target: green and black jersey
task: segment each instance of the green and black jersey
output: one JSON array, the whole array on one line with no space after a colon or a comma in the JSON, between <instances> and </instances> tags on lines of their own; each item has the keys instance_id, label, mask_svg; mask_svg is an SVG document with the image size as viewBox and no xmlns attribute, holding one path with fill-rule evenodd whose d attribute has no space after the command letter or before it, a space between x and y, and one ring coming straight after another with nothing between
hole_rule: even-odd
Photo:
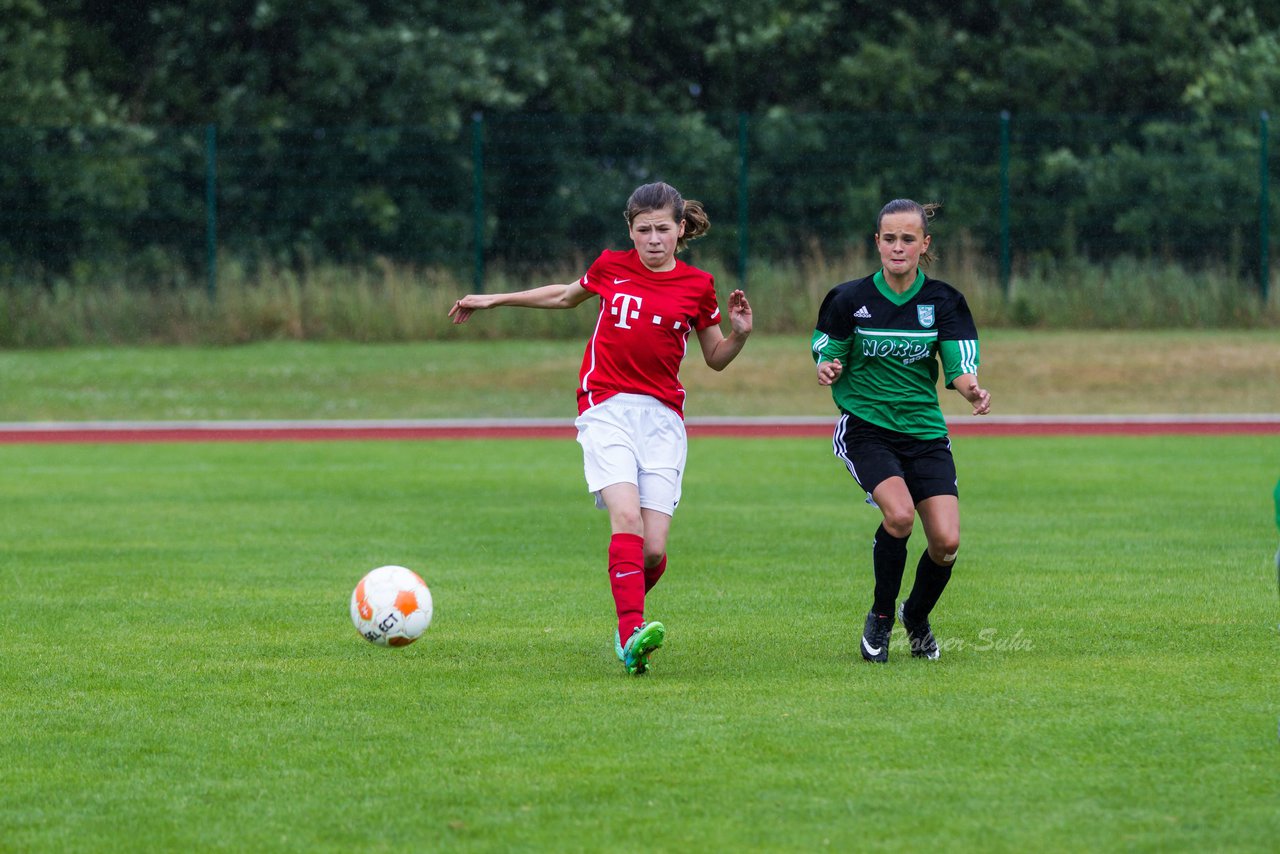
<instances>
[{"instance_id":1,"label":"green and black jersey","mask_svg":"<svg viewBox=\"0 0 1280 854\"><path fill-rule=\"evenodd\" d=\"M844 372L832 386L833 401L840 410L887 429L926 439L943 437L947 433L937 394L938 360L940 356L948 388L961 374L976 374L979 361L978 336L972 316L963 295L948 283L928 278L920 271L912 287L900 295L888 286L882 272L834 287L823 301L811 344L815 362L840 360Z\"/></svg>"}]
</instances>

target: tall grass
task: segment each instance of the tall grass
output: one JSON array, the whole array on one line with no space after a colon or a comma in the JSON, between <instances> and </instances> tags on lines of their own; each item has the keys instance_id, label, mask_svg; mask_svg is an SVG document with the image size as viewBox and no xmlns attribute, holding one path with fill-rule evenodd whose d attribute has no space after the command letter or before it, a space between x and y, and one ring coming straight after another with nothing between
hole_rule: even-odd
<instances>
[{"instance_id":1,"label":"tall grass","mask_svg":"<svg viewBox=\"0 0 1280 854\"><path fill-rule=\"evenodd\" d=\"M23 348L115 344L233 344L269 340L335 340L375 342L436 340L447 334L449 305L472 284L449 270L417 268L378 258L366 265L311 265L301 269L225 259L214 299L188 279L174 287L136 286L125 278L102 284L11 285L0 288L0 348ZM1049 261L1028 262L1016 272L1006 295L991 260L962 239L928 271L963 290L982 328L1280 328L1280 298L1273 287L1268 305L1264 305L1256 284L1220 270L1191 271L1173 264L1125 259L1104 264ZM868 254L855 252L832 259L815 245L798 262L752 262L747 281L758 330L776 333L804 333L810 329L823 296L834 285L874 270L877 262ZM499 312L464 332L473 337L580 337L591 328L592 311L570 312ZM518 290L554 281L572 281L582 270L566 268L529 276L491 268L485 286L491 292ZM741 284L736 272L711 259L692 258L715 274L723 293Z\"/></svg>"}]
</instances>

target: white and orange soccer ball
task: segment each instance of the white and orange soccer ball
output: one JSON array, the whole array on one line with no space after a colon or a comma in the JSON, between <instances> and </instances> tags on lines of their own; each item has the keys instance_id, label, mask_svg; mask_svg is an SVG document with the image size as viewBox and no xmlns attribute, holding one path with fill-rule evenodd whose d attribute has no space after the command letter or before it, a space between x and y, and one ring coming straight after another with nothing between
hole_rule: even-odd
<instances>
[{"instance_id":1,"label":"white and orange soccer ball","mask_svg":"<svg viewBox=\"0 0 1280 854\"><path fill-rule=\"evenodd\" d=\"M389 565L373 569L362 578L353 591L350 603L350 616L358 632L369 641L382 646L405 646L412 643L424 633L431 623L433 612L432 596L426 584L418 574L402 566Z\"/></svg>"}]
</instances>

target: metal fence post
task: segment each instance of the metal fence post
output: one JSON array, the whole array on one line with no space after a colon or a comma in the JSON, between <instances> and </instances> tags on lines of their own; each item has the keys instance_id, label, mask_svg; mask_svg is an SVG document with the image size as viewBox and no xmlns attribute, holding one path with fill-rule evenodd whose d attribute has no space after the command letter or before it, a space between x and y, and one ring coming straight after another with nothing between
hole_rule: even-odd
<instances>
[{"instance_id":1,"label":"metal fence post","mask_svg":"<svg viewBox=\"0 0 1280 854\"><path fill-rule=\"evenodd\" d=\"M217 208L216 204L217 192L217 133L215 125L210 124L205 127L205 198L206 220L206 259L207 293L211 302L217 298Z\"/></svg>"},{"instance_id":2,"label":"metal fence post","mask_svg":"<svg viewBox=\"0 0 1280 854\"><path fill-rule=\"evenodd\" d=\"M1269 140L1269 113L1263 110L1260 114L1260 155L1259 196L1259 259L1260 291L1263 304L1267 304L1269 293Z\"/></svg>"},{"instance_id":3,"label":"metal fence post","mask_svg":"<svg viewBox=\"0 0 1280 854\"><path fill-rule=\"evenodd\" d=\"M738 192L738 264L739 286L745 290L747 286L748 264L749 222L749 114L743 111L738 117L738 139L739 159Z\"/></svg>"},{"instance_id":4,"label":"metal fence post","mask_svg":"<svg viewBox=\"0 0 1280 854\"><path fill-rule=\"evenodd\" d=\"M483 114L477 110L472 116L473 209L473 251L474 287L477 292L484 292L484 265L485 261L484 242L485 229L484 224L484 209Z\"/></svg>"},{"instance_id":5,"label":"metal fence post","mask_svg":"<svg viewBox=\"0 0 1280 854\"><path fill-rule=\"evenodd\" d=\"M1010 237L1010 146L1009 135L1010 113L1007 109L1000 113L1000 203L999 207L1000 251L999 281L1004 296L1007 300L1010 294L1011 272Z\"/></svg>"}]
</instances>

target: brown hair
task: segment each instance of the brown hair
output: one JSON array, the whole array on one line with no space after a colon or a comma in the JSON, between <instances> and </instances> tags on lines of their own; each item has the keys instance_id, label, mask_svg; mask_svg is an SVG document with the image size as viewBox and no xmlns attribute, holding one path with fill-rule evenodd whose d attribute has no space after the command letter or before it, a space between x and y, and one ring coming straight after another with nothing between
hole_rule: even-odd
<instances>
[{"instance_id":1,"label":"brown hair","mask_svg":"<svg viewBox=\"0 0 1280 854\"><path fill-rule=\"evenodd\" d=\"M639 186L629 197L624 214L629 228L634 217L642 213L670 210L676 223L685 222L685 230L677 243L676 252L685 249L689 241L705 235L710 227L710 222L701 202L691 199L687 200L672 186L664 182L657 182Z\"/></svg>"},{"instance_id":2,"label":"brown hair","mask_svg":"<svg viewBox=\"0 0 1280 854\"><path fill-rule=\"evenodd\" d=\"M920 218L924 236L929 236L929 222L942 207L941 203L931 203L921 204L911 199L895 199L884 205L877 218L875 234L879 236L882 220L886 215L902 213L916 213ZM920 265L924 266L937 259L931 248L920 256Z\"/></svg>"}]
</instances>

